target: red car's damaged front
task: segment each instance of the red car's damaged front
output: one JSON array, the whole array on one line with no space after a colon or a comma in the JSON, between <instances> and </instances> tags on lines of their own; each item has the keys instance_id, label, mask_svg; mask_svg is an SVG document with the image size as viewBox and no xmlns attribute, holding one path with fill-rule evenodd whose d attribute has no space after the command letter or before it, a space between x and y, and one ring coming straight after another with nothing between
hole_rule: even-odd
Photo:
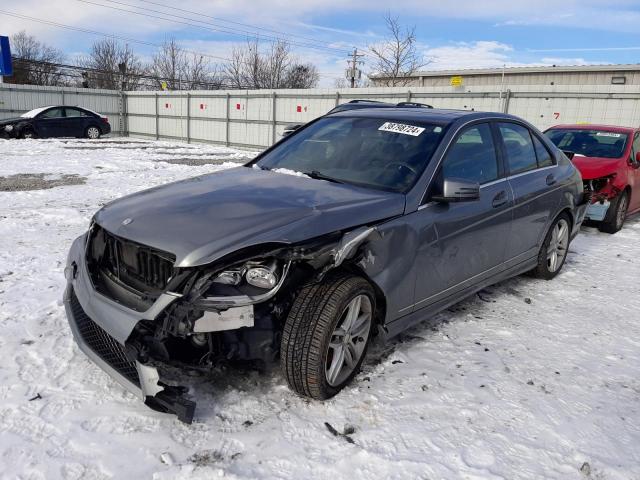
<instances>
[{"instance_id":1,"label":"red car's damaged front","mask_svg":"<svg viewBox=\"0 0 640 480\"><path fill-rule=\"evenodd\" d=\"M640 210L640 140L638 129L598 125L559 125L548 129L545 133L551 141L569 156L583 177L585 192L591 195L591 201L586 215L587 219L597 223L600 230L610 233L614 233L621 229L627 215Z\"/></svg>"}]
</instances>

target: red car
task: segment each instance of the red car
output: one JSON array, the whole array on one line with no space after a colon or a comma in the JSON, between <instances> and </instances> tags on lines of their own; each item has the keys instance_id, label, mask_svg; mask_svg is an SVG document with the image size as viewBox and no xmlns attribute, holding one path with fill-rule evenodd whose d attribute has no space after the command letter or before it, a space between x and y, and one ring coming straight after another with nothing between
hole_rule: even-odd
<instances>
[{"instance_id":1,"label":"red car","mask_svg":"<svg viewBox=\"0 0 640 480\"><path fill-rule=\"evenodd\" d=\"M624 127L597 125L559 125L550 128L545 133L551 141L569 156L583 177L585 193L591 194L591 201L585 218L596 223L601 231L614 234L621 229L627 216L640 210L640 129Z\"/></svg>"}]
</instances>

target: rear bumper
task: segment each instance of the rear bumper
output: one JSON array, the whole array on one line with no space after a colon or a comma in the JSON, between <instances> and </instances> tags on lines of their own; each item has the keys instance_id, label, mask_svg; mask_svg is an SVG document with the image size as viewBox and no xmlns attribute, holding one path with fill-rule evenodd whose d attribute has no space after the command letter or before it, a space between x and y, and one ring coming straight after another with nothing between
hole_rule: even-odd
<instances>
[{"instance_id":1,"label":"rear bumper","mask_svg":"<svg viewBox=\"0 0 640 480\"><path fill-rule=\"evenodd\" d=\"M116 303L96 292L93 288L86 267L84 256L85 234L74 241L70 251L65 270L67 285L63 298L67 317L75 340L79 347L90 359L130 392L138 396L152 408L177 414L180 420L191 423L196 404L181 397L185 390L180 387L172 387L160 382L158 370L154 367L146 365L138 361L136 351L127 347L127 340L137 323L142 320L153 320L170 304L179 297L168 295L162 295L147 312L136 312Z\"/></svg>"},{"instance_id":2,"label":"rear bumper","mask_svg":"<svg viewBox=\"0 0 640 480\"><path fill-rule=\"evenodd\" d=\"M586 217L587 211L590 204L590 197L586 196L585 197L582 202L575 207L574 212L574 224L571 237L574 238L579 232L580 228Z\"/></svg>"}]
</instances>

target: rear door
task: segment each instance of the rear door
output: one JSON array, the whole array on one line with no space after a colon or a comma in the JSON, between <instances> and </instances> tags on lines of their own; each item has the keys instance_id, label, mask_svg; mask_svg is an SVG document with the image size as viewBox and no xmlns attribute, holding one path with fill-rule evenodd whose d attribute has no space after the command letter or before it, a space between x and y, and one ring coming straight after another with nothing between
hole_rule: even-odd
<instances>
[{"instance_id":1,"label":"rear door","mask_svg":"<svg viewBox=\"0 0 640 480\"><path fill-rule=\"evenodd\" d=\"M87 113L80 109L71 107L65 107L65 136L69 136L80 137L84 136L85 131L89 118L90 118Z\"/></svg>"},{"instance_id":2,"label":"rear door","mask_svg":"<svg viewBox=\"0 0 640 480\"><path fill-rule=\"evenodd\" d=\"M539 137L526 126L515 122L499 122L497 125L508 175L508 181L514 197L513 224L506 252L506 261L516 264L538 254L540 245L544 238L550 218L555 212L560 202L560 191L556 174L557 167L552 155Z\"/></svg>"},{"instance_id":3,"label":"rear door","mask_svg":"<svg viewBox=\"0 0 640 480\"><path fill-rule=\"evenodd\" d=\"M425 203L419 210L410 216L419 233L419 243L416 266L417 271L414 304L415 309L423 308L440 301L501 271L511 226L513 198L496 148L497 134L487 121L466 128L453 141L444 157ZM480 200L455 203L440 203L428 200L433 195L438 195L444 178L457 178L480 183Z\"/></svg>"},{"instance_id":4,"label":"rear door","mask_svg":"<svg viewBox=\"0 0 640 480\"><path fill-rule=\"evenodd\" d=\"M60 107L56 107L45 111L37 116L34 121L34 125L37 135L41 137L58 137L63 135L65 122L64 112L64 108Z\"/></svg>"}]
</instances>

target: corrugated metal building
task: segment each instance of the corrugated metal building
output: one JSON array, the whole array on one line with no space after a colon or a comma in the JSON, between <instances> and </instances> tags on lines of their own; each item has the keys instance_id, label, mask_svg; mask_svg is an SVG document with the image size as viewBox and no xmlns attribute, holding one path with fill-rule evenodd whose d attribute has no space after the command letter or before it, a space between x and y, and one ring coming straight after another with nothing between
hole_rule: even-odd
<instances>
[{"instance_id":1,"label":"corrugated metal building","mask_svg":"<svg viewBox=\"0 0 640 480\"><path fill-rule=\"evenodd\" d=\"M469 69L434 71L420 71L410 76L407 86L432 87L444 87L449 86L455 89L462 89L466 87L472 87L495 86L503 83L510 86L519 85L548 85L563 86L586 85L640 85L640 64L625 64L621 65L558 66L518 67L483 69ZM386 86L388 78L380 76L372 76L373 86Z\"/></svg>"}]
</instances>

